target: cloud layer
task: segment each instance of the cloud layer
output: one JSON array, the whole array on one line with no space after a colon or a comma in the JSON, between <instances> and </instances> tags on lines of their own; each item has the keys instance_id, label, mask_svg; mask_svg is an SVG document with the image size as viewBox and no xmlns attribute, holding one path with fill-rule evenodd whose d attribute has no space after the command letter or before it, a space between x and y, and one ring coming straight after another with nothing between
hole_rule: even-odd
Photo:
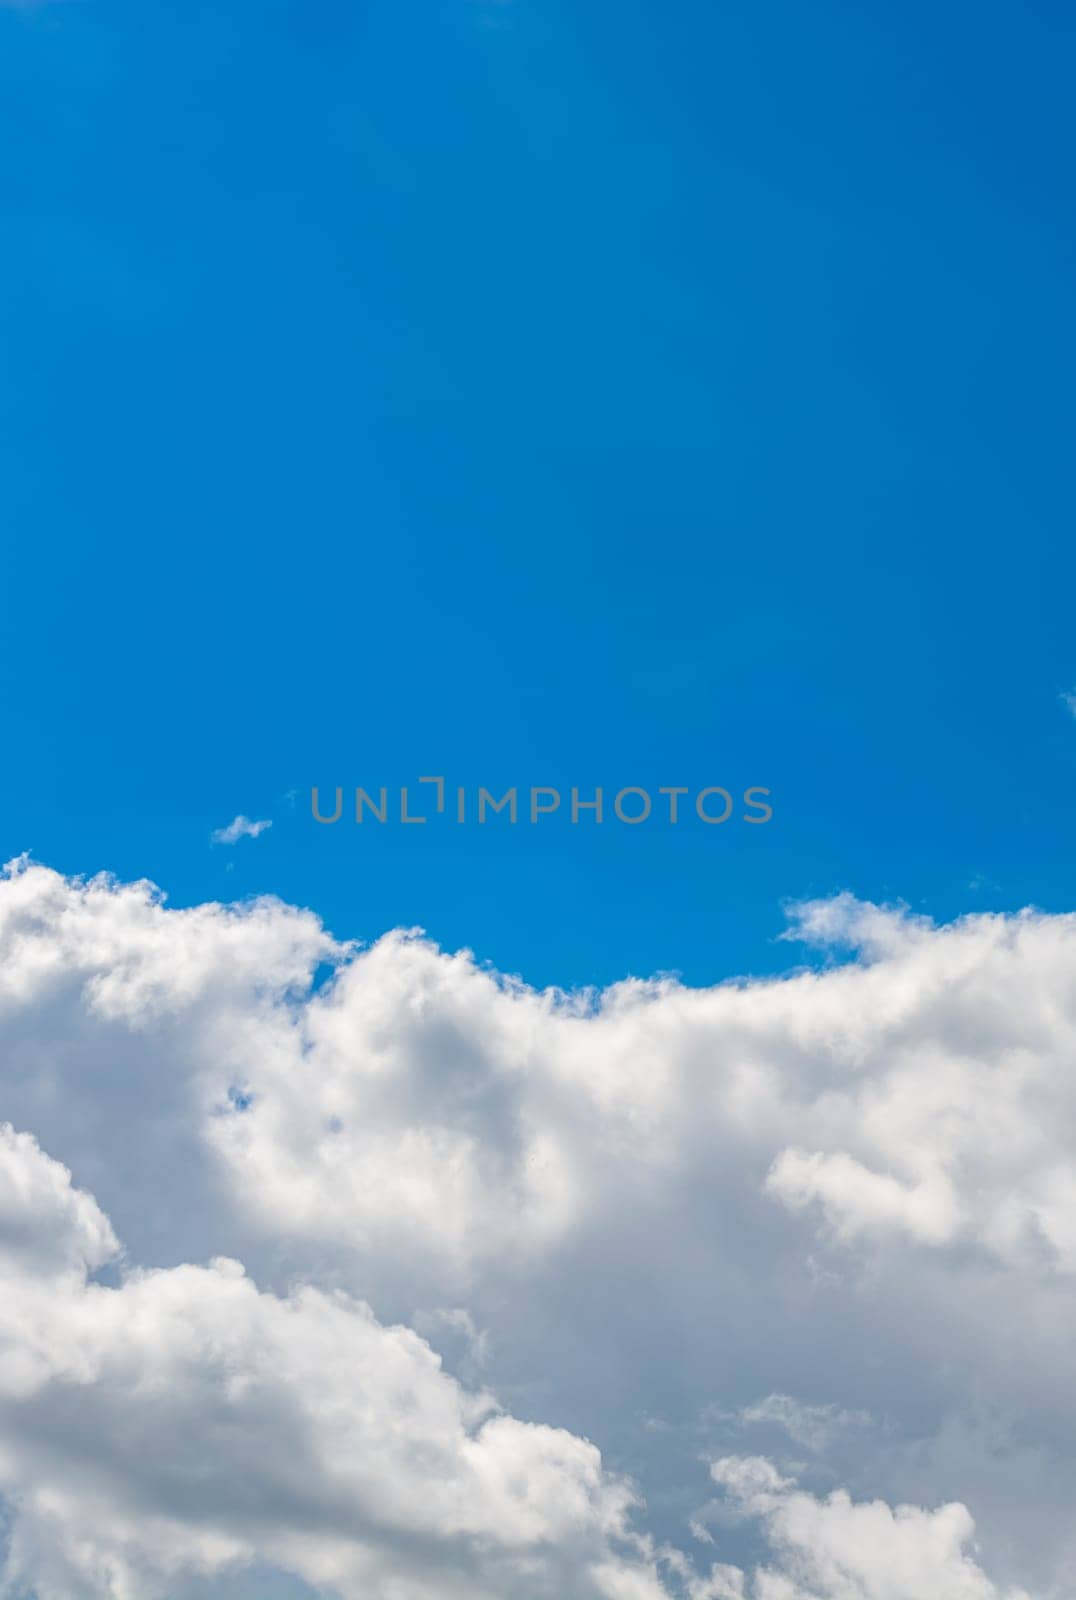
<instances>
[{"instance_id":1,"label":"cloud layer","mask_svg":"<svg viewBox=\"0 0 1076 1600\"><path fill-rule=\"evenodd\" d=\"M691 991L671 980L626 982L600 994L539 993L402 932L361 950L335 943L311 914L271 901L170 911L150 886L74 881L21 861L0 882L0 1084L9 1127L0 1138L0 1253L4 1276L0 1483L10 1511L7 1591L58 1597L230 1592L253 1562L288 1573L315 1591L383 1600L452 1600L458 1595L785 1600L1053 1600L1069 1591L1076 1456L1076 918L975 916L946 928L845 897L799 908L791 932L824 953L784 978Z\"/></svg>"}]
</instances>

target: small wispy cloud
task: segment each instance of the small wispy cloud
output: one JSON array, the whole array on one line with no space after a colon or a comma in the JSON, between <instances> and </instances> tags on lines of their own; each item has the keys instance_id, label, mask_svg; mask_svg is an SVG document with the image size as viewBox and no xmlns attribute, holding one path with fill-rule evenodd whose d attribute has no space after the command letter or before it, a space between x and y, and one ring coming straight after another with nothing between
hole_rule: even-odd
<instances>
[{"instance_id":1,"label":"small wispy cloud","mask_svg":"<svg viewBox=\"0 0 1076 1600\"><path fill-rule=\"evenodd\" d=\"M796 1443L815 1452L824 1450L836 1434L850 1428L867 1426L872 1420L867 1412L840 1410L833 1406L805 1404L786 1394L774 1393L740 1411L737 1418L742 1426L769 1424L777 1425Z\"/></svg>"},{"instance_id":2,"label":"small wispy cloud","mask_svg":"<svg viewBox=\"0 0 1076 1600\"><path fill-rule=\"evenodd\" d=\"M1076 688L1068 691L1062 691L1059 697L1073 716L1076 717Z\"/></svg>"},{"instance_id":3,"label":"small wispy cloud","mask_svg":"<svg viewBox=\"0 0 1076 1600\"><path fill-rule=\"evenodd\" d=\"M270 820L252 820L240 813L226 826L215 830L210 837L213 844L232 844L244 837L256 838L273 825Z\"/></svg>"}]
</instances>

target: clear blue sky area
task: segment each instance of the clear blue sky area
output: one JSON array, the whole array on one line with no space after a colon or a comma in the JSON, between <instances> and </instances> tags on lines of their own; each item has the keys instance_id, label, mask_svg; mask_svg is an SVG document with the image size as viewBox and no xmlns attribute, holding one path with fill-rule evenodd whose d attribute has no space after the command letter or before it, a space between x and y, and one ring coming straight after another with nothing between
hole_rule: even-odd
<instances>
[{"instance_id":1,"label":"clear blue sky area","mask_svg":"<svg viewBox=\"0 0 1076 1600\"><path fill-rule=\"evenodd\" d=\"M4 770L0 844L69 871L152 877L176 904L270 891L315 908L339 935L368 938L402 922L538 983L580 984L673 968L695 983L789 964L781 903L846 888L945 918L986 907L1076 908L1074 649L1074 11L1059 5L491 3L73 0L0 9L0 352ZM541 824L316 825L309 788L398 786L430 773L467 787L676 785L771 788L768 825L545 820ZM239 812L274 826L232 847L208 841Z\"/></svg>"}]
</instances>

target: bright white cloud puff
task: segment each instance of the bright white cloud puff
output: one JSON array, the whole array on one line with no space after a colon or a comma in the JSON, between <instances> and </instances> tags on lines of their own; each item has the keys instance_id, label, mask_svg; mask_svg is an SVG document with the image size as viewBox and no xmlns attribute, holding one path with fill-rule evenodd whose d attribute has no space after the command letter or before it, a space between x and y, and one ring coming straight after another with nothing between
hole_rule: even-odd
<instances>
[{"instance_id":1,"label":"bright white cloud puff","mask_svg":"<svg viewBox=\"0 0 1076 1600\"><path fill-rule=\"evenodd\" d=\"M289 1590L376 1600L551 1597L585 1600L1062 1600L1076 1551L1071 1513L1076 1437L1076 917L975 915L946 928L844 897L798 910L797 930L852 957L781 978L691 991L666 978L581 996L537 992L400 932L362 950L334 943L313 915L272 900L170 911L149 885L75 881L20 861L0 882L0 1201L0 1483L9 1531L2 1593L65 1600L237 1595L275 1571Z\"/></svg>"}]
</instances>

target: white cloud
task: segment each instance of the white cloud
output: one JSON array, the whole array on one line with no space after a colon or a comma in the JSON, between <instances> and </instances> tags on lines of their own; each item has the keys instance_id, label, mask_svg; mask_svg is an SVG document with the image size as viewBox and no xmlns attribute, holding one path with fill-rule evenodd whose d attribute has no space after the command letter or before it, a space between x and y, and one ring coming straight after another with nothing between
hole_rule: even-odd
<instances>
[{"instance_id":1,"label":"white cloud","mask_svg":"<svg viewBox=\"0 0 1076 1600\"><path fill-rule=\"evenodd\" d=\"M1076 716L1076 689L1069 691L1063 691L1059 697L1073 716Z\"/></svg>"},{"instance_id":2,"label":"white cloud","mask_svg":"<svg viewBox=\"0 0 1076 1600\"><path fill-rule=\"evenodd\" d=\"M712 1463L711 1474L738 1515L762 1519L775 1562L757 1569L749 1590L755 1600L946 1600L1002 1600L1002 1595L968 1552L976 1530L966 1506L955 1502L930 1511L906 1504L893 1508L881 1500L855 1503L846 1491L840 1489L821 1499L799 1488L793 1480L783 1477L765 1457L727 1457ZM1009 1600L1029 1600L1024 1591L1006 1591Z\"/></svg>"},{"instance_id":3,"label":"white cloud","mask_svg":"<svg viewBox=\"0 0 1076 1600\"><path fill-rule=\"evenodd\" d=\"M118 1288L88 1282L87 1273L117 1248L108 1224L91 1198L71 1187L70 1175L26 1137L0 1133L0 1256L6 1288L0 1311L0 1418L3 1426L0 1483L19 1509L4 1579L9 1590L30 1583L43 1600L93 1594L163 1596L183 1568L210 1575L260 1557L318 1586L373 1596L461 1597L517 1592L598 1596L615 1592L594 1571L614 1576L623 1594L660 1594L638 1562L611 1549L624 1538L632 1494L604 1471L596 1447L564 1430L521 1422L502 1412L488 1394L467 1391L445 1374L430 1347L407 1328L382 1326L365 1304L342 1293L298 1286L286 1299L260 1292L234 1260L126 1275ZM35 1260L25 1249L28 1216L42 1245Z\"/></svg>"},{"instance_id":4,"label":"white cloud","mask_svg":"<svg viewBox=\"0 0 1076 1600\"><path fill-rule=\"evenodd\" d=\"M42 1157L35 1140L28 1134L16 1132L8 1123L0 1125L0 1253L9 1264L17 1263L20 1271L47 1280L97 1269L119 1252L110 1224L91 1197L71 1188L67 1170Z\"/></svg>"},{"instance_id":5,"label":"white cloud","mask_svg":"<svg viewBox=\"0 0 1076 1600\"><path fill-rule=\"evenodd\" d=\"M249 837L255 839L272 826L271 820L263 820L253 821L240 813L226 826L215 830L211 836L212 843L231 844L244 837Z\"/></svg>"},{"instance_id":6,"label":"white cloud","mask_svg":"<svg viewBox=\"0 0 1076 1600\"><path fill-rule=\"evenodd\" d=\"M876 1227L905 1231L919 1242L939 1245L952 1241L963 1221L952 1182L942 1172L916 1183L904 1183L889 1174L873 1172L845 1152L807 1154L797 1149L787 1149L778 1157L767 1178L767 1188L792 1209L802 1209L816 1198L838 1234L847 1238Z\"/></svg>"},{"instance_id":7,"label":"white cloud","mask_svg":"<svg viewBox=\"0 0 1076 1600\"><path fill-rule=\"evenodd\" d=\"M19 1286L16 1358L35 1432L0 1408L0 1462L15 1484L44 1483L41 1504L22 1486L14 1520L19 1561L44 1587L52 1550L89 1549L87 1575L48 1578L63 1596L149 1594L161 1568L222 1570L251 1554L347 1596L360 1581L388 1600L554 1593L767 1600L876 1600L848 1551L814 1569L781 1538L794 1511L825 1541L839 1522L854 1548L885 1507L934 1506L910 1519L950 1576L966 1560L990 1587L951 1594L1058 1596L1075 1555L1069 1490L1076 1471L1076 917L977 915L946 927L844 897L798 910L799 930L848 954L823 970L706 990L632 981L591 997L539 993L399 932L364 950L334 943L311 914L271 901L170 911L150 886L75 881L22 862L0 884L0 1075L4 1112L96 1195L76 1202L50 1166L1 1193ZM744 1426L778 1425L848 1503L791 1486L795 1464L777 1458L774 1506L733 1527L729 1484L714 1517L695 1518L718 1567L698 1578L681 1546L701 1496L699 1450L724 1460L742 1447ZM364 1395L352 1349L374 1374L396 1356L415 1380L414 1435ZM393 1519L335 1433L338 1422L370 1457L407 1455ZM486 1384L500 1398L477 1469L470 1412ZM186 1395L199 1439L224 1429L218 1474L165 1394ZM106 1211L142 1272L114 1263L108 1283L87 1281L113 1244ZM648 1499L632 1520L653 1542L627 1543L626 1471ZM89 1453L108 1466L89 1501L77 1464ZM24 1309L59 1293L66 1313L39 1326ZM230 1411L219 1365L252 1383ZM747 1545L761 1529L776 1552L757 1573ZM149 1396L146 1429L126 1420L132 1396ZM978 1550L951 1511L959 1503L978 1524ZM64 1360L89 1373L74 1404ZM474 1508L472 1467L497 1528ZM33 1288L36 1260L62 1285ZM311 986L323 962L337 968L332 983ZM313 1576L328 1550L339 1577ZM453 1427L430 1435L426 1407ZM442 1369L407 1323L445 1354Z\"/></svg>"}]
</instances>

